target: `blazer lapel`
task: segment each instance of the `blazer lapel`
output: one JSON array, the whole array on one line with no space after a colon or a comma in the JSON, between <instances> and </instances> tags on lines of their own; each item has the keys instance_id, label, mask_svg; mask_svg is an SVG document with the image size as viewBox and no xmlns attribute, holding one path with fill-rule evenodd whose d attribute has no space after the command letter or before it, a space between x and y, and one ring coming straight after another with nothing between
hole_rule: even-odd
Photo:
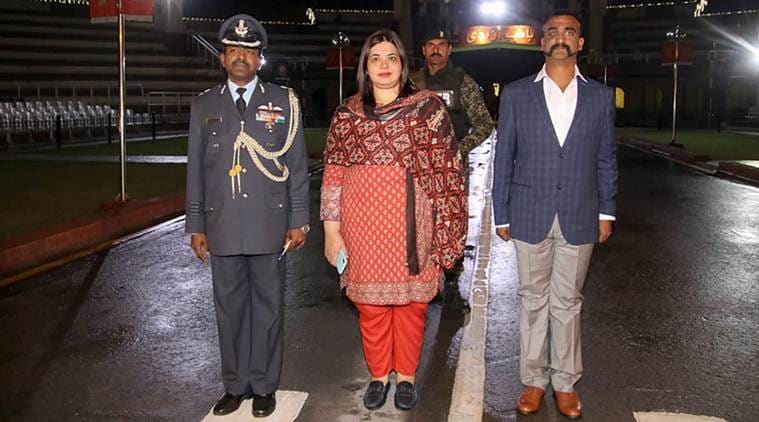
<instances>
[{"instance_id":1,"label":"blazer lapel","mask_svg":"<svg viewBox=\"0 0 759 422\"><path fill-rule=\"evenodd\" d=\"M548 128L556 146L560 147L559 141L556 135L555 129L551 120L547 105L543 88L544 79L540 81L532 83L531 88L531 97L537 108L545 123L545 127Z\"/></svg>"},{"instance_id":2,"label":"blazer lapel","mask_svg":"<svg viewBox=\"0 0 759 422\"><path fill-rule=\"evenodd\" d=\"M581 120L585 118L585 110L587 107L588 98L587 83L578 77L576 78L577 88L577 101L575 111L571 125L564 143L565 148L572 142Z\"/></svg>"}]
</instances>

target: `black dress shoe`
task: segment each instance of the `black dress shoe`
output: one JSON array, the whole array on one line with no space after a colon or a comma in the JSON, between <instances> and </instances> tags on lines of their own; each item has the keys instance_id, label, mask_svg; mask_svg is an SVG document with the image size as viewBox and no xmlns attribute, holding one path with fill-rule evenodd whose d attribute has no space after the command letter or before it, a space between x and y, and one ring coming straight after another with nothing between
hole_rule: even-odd
<instances>
[{"instance_id":1,"label":"black dress shoe","mask_svg":"<svg viewBox=\"0 0 759 422\"><path fill-rule=\"evenodd\" d=\"M382 407L385 403L390 387L390 382L384 384L379 380L370 382L370 383L365 392L363 399L364 406L371 411Z\"/></svg>"},{"instance_id":2,"label":"black dress shoe","mask_svg":"<svg viewBox=\"0 0 759 422\"><path fill-rule=\"evenodd\" d=\"M236 395L229 393L225 392L223 396L217 401L213 408L213 415L227 415L236 411L239 407L242 401L251 396L248 394Z\"/></svg>"},{"instance_id":3,"label":"black dress shoe","mask_svg":"<svg viewBox=\"0 0 759 422\"><path fill-rule=\"evenodd\" d=\"M395 406L397 409L406 411L412 409L415 405L417 401L417 394L415 390L414 385L407 381L403 381L398 383L396 387L395 398L394 396Z\"/></svg>"},{"instance_id":4,"label":"black dress shoe","mask_svg":"<svg viewBox=\"0 0 759 422\"><path fill-rule=\"evenodd\" d=\"M275 410L276 406L276 402L275 393L264 395L253 395L252 412L253 417L266 417L272 414Z\"/></svg>"}]
</instances>

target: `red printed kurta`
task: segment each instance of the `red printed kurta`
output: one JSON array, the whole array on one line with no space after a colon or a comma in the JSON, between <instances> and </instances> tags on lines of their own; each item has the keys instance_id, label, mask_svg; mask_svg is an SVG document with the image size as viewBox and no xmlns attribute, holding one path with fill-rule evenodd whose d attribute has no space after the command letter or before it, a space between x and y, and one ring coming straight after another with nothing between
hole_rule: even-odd
<instances>
[{"instance_id":1,"label":"red printed kurta","mask_svg":"<svg viewBox=\"0 0 759 422\"><path fill-rule=\"evenodd\" d=\"M462 177L460 156L454 144L451 124L443 104L430 91L423 91L378 109L365 111L359 97L355 96L337 109L328 134L322 190L321 216L323 220L341 221L340 233L346 245L348 266L340 282L350 299L357 303L377 305L401 305L413 302L429 302L437 293L441 267L450 268L463 252L467 224L466 199Z\"/></svg>"}]
</instances>

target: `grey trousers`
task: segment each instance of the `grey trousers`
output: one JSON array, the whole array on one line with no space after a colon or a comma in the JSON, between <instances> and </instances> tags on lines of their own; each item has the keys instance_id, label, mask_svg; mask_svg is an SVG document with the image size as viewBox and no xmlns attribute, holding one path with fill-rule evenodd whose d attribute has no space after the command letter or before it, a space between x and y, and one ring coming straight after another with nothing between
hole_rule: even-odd
<instances>
[{"instance_id":1,"label":"grey trousers","mask_svg":"<svg viewBox=\"0 0 759 422\"><path fill-rule=\"evenodd\" d=\"M520 283L518 293L520 304L520 376L523 385L546 388L550 382L556 392L574 392L574 384L581 378L583 370L581 355L580 314L583 301L582 290L594 244L573 245L568 243L563 236L556 216L546 239L534 245L514 239Z\"/></svg>"},{"instance_id":2,"label":"grey trousers","mask_svg":"<svg viewBox=\"0 0 759 422\"><path fill-rule=\"evenodd\" d=\"M211 256L215 308L216 312L221 356L222 375L225 391L234 394L270 394L278 389L282 365L283 345L283 291L285 271L285 260L277 261L277 254L261 255Z\"/></svg>"}]
</instances>

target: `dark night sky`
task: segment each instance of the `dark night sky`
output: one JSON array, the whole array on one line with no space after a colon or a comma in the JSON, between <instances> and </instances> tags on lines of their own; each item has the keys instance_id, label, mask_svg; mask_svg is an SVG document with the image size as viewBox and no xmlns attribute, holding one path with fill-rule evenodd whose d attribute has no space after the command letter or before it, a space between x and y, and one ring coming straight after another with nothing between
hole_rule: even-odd
<instances>
[{"instance_id":1,"label":"dark night sky","mask_svg":"<svg viewBox=\"0 0 759 422\"><path fill-rule=\"evenodd\" d=\"M214 1L204 0L184 0L184 15L189 16L225 17L235 13L248 13L257 18L264 19L305 20L304 12L307 7L328 9L333 8L356 9L393 9L393 0L218 0Z\"/></svg>"},{"instance_id":2,"label":"dark night sky","mask_svg":"<svg viewBox=\"0 0 759 422\"><path fill-rule=\"evenodd\" d=\"M719 12L723 11L736 10L759 9L759 0L709 0L706 10L707 13L712 12ZM657 3L664 0L609 0L608 5L632 4L649 3Z\"/></svg>"},{"instance_id":3,"label":"dark night sky","mask_svg":"<svg viewBox=\"0 0 759 422\"><path fill-rule=\"evenodd\" d=\"M218 0L214 1L204 0L184 0L184 6L185 14L189 16L209 16L221 17L240 12L250 13L263 19L285 18L292 19L302 19L302 14L306 7L319 8L381 9L393 9L393 0ZM706 12L717 12L731 10L759 9L759 0L710 0ZM651 3L656 3L664 0L608 0L609 5Z\"/></svg>"}]
</instances>

